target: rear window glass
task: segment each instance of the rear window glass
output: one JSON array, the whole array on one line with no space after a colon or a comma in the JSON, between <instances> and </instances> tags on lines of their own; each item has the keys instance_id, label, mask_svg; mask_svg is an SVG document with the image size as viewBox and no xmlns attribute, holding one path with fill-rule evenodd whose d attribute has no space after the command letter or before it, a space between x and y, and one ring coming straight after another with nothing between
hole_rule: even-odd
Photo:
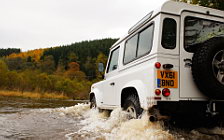
<instances>
[{"instance_id":1,"label":"rear window glass","mask_svg":"<svg viewBox=\"0 0 224 140\"><path fill-rule=\"evenodd\" d=\"M125 65L126 64L144 55L148 54L151 50L152 48L153 38L154 24L150 24L150 25L142 30L132 37L126 41L124 53L124 57L123 61Z\"/></svg>"},{"instance_id":2,"label":"rear window glass","mask_svg":"<svg viewBox=\"0 0 224 140\"><path fill-rule=\"evenodd\" d=\"M149 27L141 32L140 31L138 45L137 57L139 57L151 51L153 38L153 26L151 26Z\"/></svg>"},{"instance_id":3,"label":"rear window glass","mask_svg":"<svg viewBox=\"0 0 224 140\"><path fill-rule=\"evenodd\" d=\"M192 52L195 45L198 44L202 43L205 41L215 37L224 37L224 23L219 22L215 21L208 20L194 17L186 17L185 20L184 37L184 45L186 50L190 52Z\"/></svg>"},{"instance_id":4,"label":"rear window glass","mask_svg":"<svg viewBox=\"0 0 224 140\"><path fill-rule=\"evenodd\" d=\"M176 46L176 37L177 25L175 20L171 18L165 18L163 22L162 38L162 42L161 42L163 47L167 49L174 49Z\"/></svg>"}]
</instances>

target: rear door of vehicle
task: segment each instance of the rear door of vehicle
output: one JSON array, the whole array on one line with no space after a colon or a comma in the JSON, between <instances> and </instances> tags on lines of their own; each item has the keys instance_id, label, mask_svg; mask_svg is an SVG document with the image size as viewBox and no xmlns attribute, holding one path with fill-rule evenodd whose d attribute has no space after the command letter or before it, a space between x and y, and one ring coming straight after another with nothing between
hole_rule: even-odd
<instances>
[{"instance_id":1,"label":"rear door of vehicle","mask_svg":"<svg viewBox=\"0 0 224 140\"><path fill-rule=\"evenodd\" d=\"M200 22L200 18L202 20L212 20L216 21L221 19L214 16L203 14L196 13L192 12L183 12L181 16L181 26L180 37L181 35L180 42L180 75L181 73L180 80L180 96L182 99L186 99L190 100L193 99L206 99L206 97L200 92L195 83L193 79L191 67L192 64L193 50L187 47L186 43L190 41L195 39L195 36L197 36L197 34L203 34L203 32L205 32L203 28L204 28L208 25L203 25L207 23L205 22ZM203 41L203 38L199 39Z\"/></svg>"}]
</instances>

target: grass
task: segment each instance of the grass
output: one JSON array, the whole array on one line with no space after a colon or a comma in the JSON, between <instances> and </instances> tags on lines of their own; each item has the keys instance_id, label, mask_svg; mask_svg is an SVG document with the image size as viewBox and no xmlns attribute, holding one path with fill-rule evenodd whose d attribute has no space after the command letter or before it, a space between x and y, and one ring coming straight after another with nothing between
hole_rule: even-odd
<instances>
[{"instance_id":1,"label":"grass","mask_svg":"<svg viewBox=\"0 0 224 140\"><path fill-rule=\"evenodd\" d=\"M13 91L4 90L0 90L0 96L17 97L32 98L39 99L43 98L50 99L69 99L68 97L62 94L52 93L45 93L29 92Z\"/></svg>"}]
</instances>

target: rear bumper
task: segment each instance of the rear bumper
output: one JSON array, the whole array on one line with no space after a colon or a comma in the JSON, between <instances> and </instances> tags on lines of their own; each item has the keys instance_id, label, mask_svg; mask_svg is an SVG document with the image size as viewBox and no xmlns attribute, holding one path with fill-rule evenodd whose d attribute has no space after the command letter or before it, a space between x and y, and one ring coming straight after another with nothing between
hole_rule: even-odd
<instances>
[{"instance_id":1,"label":"rear bumper","mask_svg":"<svg viewBox=\"0 0 224 140\"><path fill-rule=\"evenodd\" d=\"M162 115L171 116L183 115L199 117L203 117L207 116L216 115L224 116L224 101L177 101L171 102L158 101L156 107L160 112Z\"/></svg>"}]
</instances>

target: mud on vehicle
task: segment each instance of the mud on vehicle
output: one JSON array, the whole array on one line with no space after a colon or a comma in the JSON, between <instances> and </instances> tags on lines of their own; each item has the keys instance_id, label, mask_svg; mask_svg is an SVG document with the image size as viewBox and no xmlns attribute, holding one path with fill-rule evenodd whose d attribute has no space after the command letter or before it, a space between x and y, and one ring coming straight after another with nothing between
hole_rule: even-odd
<instances>
[{"instance_id":1,"label":"mud on vehicle","mask_svg":"<svg viewBox=\"0 0 224 140\"><path fill-rule=\"evenodd\" d=\"M91 106L101 109L112 110L117 107L121 107L126 110L135 118L141 115L142 111L146 110L153 116L152 120L156 120L158 117L155 109L159 111L162 116L171 116L171 118L182 116L191 116L203 119L210 117L219 116L221 119L224 115L224 11L217 10L178 2L167 1L159 8L153 11L148 14L129 30L127 35L119 40L111 47L108 62L106 67L104 80L92 85L90 95ZM99 65L102 72L102 64Z\"/></svg>"}]
</instances>

